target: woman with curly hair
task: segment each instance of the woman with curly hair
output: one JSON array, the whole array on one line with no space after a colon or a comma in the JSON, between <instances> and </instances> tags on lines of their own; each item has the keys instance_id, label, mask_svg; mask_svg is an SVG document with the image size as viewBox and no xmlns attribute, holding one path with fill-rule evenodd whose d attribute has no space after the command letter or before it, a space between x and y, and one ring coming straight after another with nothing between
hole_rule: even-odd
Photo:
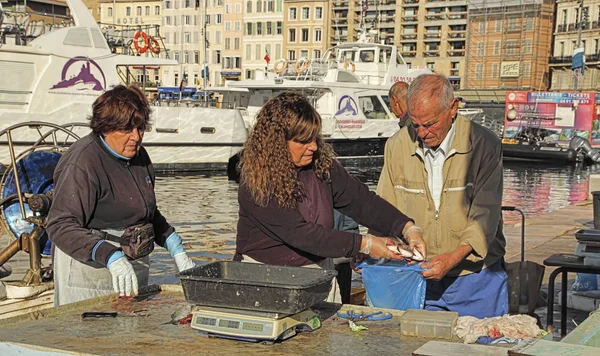
<instances>
[{"instance_id":1,"label":"woman with curly hair","mask_svg":"<svg viewBox=\"0 0 600 356\"><path fill-rule=\"evenodd\" d=\"M241 178L238 196L239 204L239 216L235 260L278 265L316 267L333 269L333 257L355 257L360 253L367 254L375 258L403 259L400 255L387 248L396 244L392 239L333 230L333 214L334 208L364 225L387 236L403 236L411 248L417 248L425 257L426 249L421 234L421 229L415 226L412 220L400 212L392 205L379 197L364 184L352 176L335 160L332 148L323 141L321 134L322 122L318 113L303 96L293 93L283 93L269 100L258 113L256 123L246 142L241 161Z\"/></svg>"}]
</instances>

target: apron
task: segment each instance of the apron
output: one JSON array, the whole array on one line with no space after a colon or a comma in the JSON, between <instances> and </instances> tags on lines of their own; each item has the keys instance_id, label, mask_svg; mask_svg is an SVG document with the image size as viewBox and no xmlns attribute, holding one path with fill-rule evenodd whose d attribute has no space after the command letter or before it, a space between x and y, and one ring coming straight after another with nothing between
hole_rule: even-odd
<instances>
[{"instance_id":1,"label":"apron","mask_svg":"<svg viewBox=\"0 0 600 356\"><path fill-rule=\"evenodd\" d=\"M111 274L107 268L95 262L83 263L74 259L55 246L53 263L54 275L54 306L58 306L115 293L114 291ZM149 277L149 255L134 261L129 261L135 270L138 281L139 288L147 286ZM123 231L105 230L109 233L120 237ZM105 241L119 247L118 243L105 240Z\"/></svg>"},{"instance_id":2,"label":"apron","mask_svg":"<svg viewBox=\"0 0 600 356\"><path fill-rule=\"evenodd\" d=\"M333 278L330 292L328 296L324 301L334 303L342 304L340 289L336 278ZM332 258L327 258L316 264L310 264L301 266L307 268L318 268L330 270L335 270L335 266ZM246 255L242 255L242 262L253 263L257 263L262 264L261 262L257 261Z\"/></svg>"}]
</instances>

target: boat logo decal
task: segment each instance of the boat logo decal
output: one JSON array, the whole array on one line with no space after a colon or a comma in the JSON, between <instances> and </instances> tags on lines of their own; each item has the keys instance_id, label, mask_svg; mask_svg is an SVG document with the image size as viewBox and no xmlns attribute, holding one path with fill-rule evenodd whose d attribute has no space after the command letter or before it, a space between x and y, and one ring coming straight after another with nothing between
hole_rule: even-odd
<instances>
[{"instance_id":1,"label":"boat logo decal","mask_svg":"<svg viewBox=\"0 0 600 356\"><path fill-rule=\"evenodd\" d=\"M355 116L358 114L357 105L354 99L349 95L343 95L340 99L338 103L338 110L335 115L337 116L342 115L351 116Z\"/></svg>"},{"instance_id":2,"label":"boat logo decal","mask_svg":"<svg viewBox=\"0 0 600 356\"><path fill-rule=\"evenodd\" d=\"M76 56L67 61L62 70L61 75L61 80L50 89L66 89L70 88L78 90L86 90L103 91L106 87L106 78L100 66L93 60L83 56Z\"/></svg>"}]
</instances>

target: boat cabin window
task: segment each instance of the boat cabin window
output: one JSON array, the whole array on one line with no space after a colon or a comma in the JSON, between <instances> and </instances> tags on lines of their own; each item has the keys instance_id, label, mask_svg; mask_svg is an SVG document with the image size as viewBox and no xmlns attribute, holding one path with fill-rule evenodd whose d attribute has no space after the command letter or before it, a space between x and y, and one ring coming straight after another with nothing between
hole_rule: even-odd
<instances>
[{"instance_id":1,"label":"boat cabin window","mask_svg":"<svg viewBox=\"0 0 600 356\"><path fill-rule=\"evenodd\" d=\"M360 61L363 62L374 62L375 56L375 51L374 49L370 49L368 50L361 50L360 53Z\"/></svg>"},{"instance_id":2,"label":"boat cabin window","mask_svg":"<svg viewBox=\"0 0 600 356\"><path fill-rule=\"evenodd\" d=\"M347 60L350 61L354 61L355 56L356 52L355 50L342 50L339 55L338 57L338 61L341 62L343 62Z\"/></svg>"},{"instance_id":3,"label":"boat cabin window","mask_svg":"<svg viewBox=\"0 0 600 356\"><path fill-rule=\"evenodd\" d=\"M366 96L359 97L359 104L360 108L365 116L369 119L388 119L389 117L382 103L376 95Z\"/></svg>"},{"instance_id":4,"label":"boat cabin window","mask_svg":"<svg viewBox=\"0 0 600 356\"><path fill-rule=\"evenodd\" d=\"M391 59L392 51L392 49L390 48L380 48L379 53L379 63L389 64Z\"/></svg>"}]
</instances>

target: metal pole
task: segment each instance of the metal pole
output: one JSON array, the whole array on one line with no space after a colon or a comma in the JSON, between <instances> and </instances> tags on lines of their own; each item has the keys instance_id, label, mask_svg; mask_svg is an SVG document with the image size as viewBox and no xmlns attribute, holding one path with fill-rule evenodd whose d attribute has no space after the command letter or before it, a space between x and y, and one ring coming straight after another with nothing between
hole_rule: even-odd
<instances>
[{"instance_id":1,"label":"metal pole","mask_svg":"<svg viewBox=\"0 0 600 356\"><path fill-rule=\"evenodd\" d=\"M17 191L17 195L22 216L22 219L25 219L26 217L24 206L23 197L21 191L20 181L18 172L17 168L17 164L14 152L14 148L11 133L10 131L6 131L9 149L13 173L13 177Z\"/></svg>"},{"instance_id":2,"label":"metal pole","mask_svg":"<svg viewBox=\"0 0 600 356\"><path fill-rule=\"evenodd\" d=\"M116 0L113 0L113 7L112 11L113 19L113 25L117 24L116 23Z\"/></svg>"},{"instance_id":3,"label":"metal pole","mask_svg":"<svg viewBox=\"0 0 600 356\"><path fill-rule=\"evenodd\" d=\"M582 28L583 8L583 0L578 0L579 2L579 10L577 22L578 27L578 31L577 48L581 47ZM579 86L580 74L583 73L583 68L577 68L576 70L575 85L575 91L579 90ZM585 57L585 52L584 55Z\"/></svg>"},{"instance_id":4,"label":"metal pole","mask_svg":"<svg viewBox=\"0 0 600 356\"><path fill-rule=\"evenodd\" d=\"M203 48L204 52L203 57L203 66L202 70L204 71L203 81L204 97L205 104L208 103L207 92L207 79L208 75L207 54L207 45L208 41L206 31L206 24L207 0L203 0L203 14L202 18L203 44Z\"/></svg>"}]
</instances>

